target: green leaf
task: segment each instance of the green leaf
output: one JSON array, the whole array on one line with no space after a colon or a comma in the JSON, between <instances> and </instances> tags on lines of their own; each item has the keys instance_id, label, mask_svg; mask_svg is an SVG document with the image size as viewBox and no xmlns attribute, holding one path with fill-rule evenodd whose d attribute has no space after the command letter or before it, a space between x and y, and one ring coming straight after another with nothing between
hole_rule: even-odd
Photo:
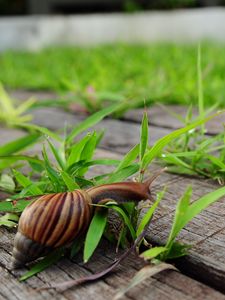
<instances>
[{"instance_id":1,"label":"green leaf","mask_svg":"<svg viewBox=\"0 0 225 300\"><path fill-rule=\"evenodd\" d=\"M15 163L21 161L26 161L31 164L33 163L34 164L42 169L43 169L43 165L44 165L43 161L38 159L38 158L26 156L27 155L11 155L7 156L0 156L0 170L3 170L11 166Z\"/></svg>"},{"instance_id":2,"label":"green leaf","mask_svg":"<svg viewBox=\"0 0 225 300\"><path fill-rule=\"evenodd\" d=\"M19 200L14 204L10 201L0 201L0 212L12 212L10 213L17 212L22 212L27 205L29 205L29 203L31 203L32 199L31 201L27 200Z\"/></svg>"},{"instance_id":3,"label":"green leaf","mask_svg":"<svg viewBox=\"0 0 225 300\"><path fill-rule=\"evenodd\" d=\"M89 133L78 142L73 145L70 149L70 153L67 160L67 168L68 168L75 163L81 160L80 157L83 150L86 144L90 140L91 136L90 133Z\"/></svg>"},{"instance_id":4,"label":"green leaf","mask_svg":"<svg viewBox=\"0 0 225 300\"><path fill-rule=\"evenodd\" d=\"M71 142L76 136L89 128L93 126L102 120L103 118L117 110L121 105L121 104L116 103L95 113L76 126L67 137L67 142Z\"/></svg>"},{"instance_id":5,"label":"green leaf","mask_svg":"<svg viewBox=\"0 0 225 300\"><path fill-rule=\"evenodd\" d=\"M94 151L96 147L97 137L96 132L93 132L90 136L89 140L87 142L84 146L83 151L82 151L80 156L80 160L89 161L92 157L94 153Z\"/></svg>"},{"instance_id":6,"label":"green leaf","mask_svg":"<svg viewBox=\"0 0 225 300\"><path fill-rule=\"evenodd\" d=\"M0 101L3 111L7 112L8 113L9 113L14 111L14 107L12 101L9 96L6 92L1 82L0 85Z\"/></svg>"},{"instance_id":7,"label":"green leaf","mask_svg":"<svg viewBox=\"0 0 225 300\"><path fill-rule=\"evenodd\" d=\"M48 137L50 137L57 141L62 142L63 142L62 138L59 135L52 131L44 127L39 126L34 124L18 124L19 126L28 130L36 131L45 135Z\"/></svg>"},{"instance_id":8,"label":"green leaf","mask_svg":"<svg viewBox=\"0 0 225 300\"><path fill-rule=\"evenodd\" d=\"M177 165L182 166L185 168L190 169L191 169L191 166L190 165L186 163L177 156L175 152L175 154L170 153L170 154L163 155L163 159L168 163ZM195 155L196 157L196 152Z\"/></svg>"},{"instance_id":9,"label":"green leaf","mask_svg":"<svg viewBox=\"0 0 225 300\"><path fill-rule=\"evenodd\" d=\"M25 149L27 147L34 143L40 138L40 134L38 133L34 133L36 134L30 134L18 139L12 141L0 147L0 156L7 156L18 152Z\"/></svg>"},{"instance_id":10,"label":"green leaf","mask_svg":"<svg viewBox=\"0 0 225 300\"><path fill-rule=\"evenodd\" d=\"M167 249L166 247L162 247L158 246L160 247L154 247L145 251L142 253L141 253L140 257L141 257L148 260L150 259L150 260L157 257L158 256L162 253L166 251Z\"/></svg>"},{"instance_id":11,"label":"green leaf","mask_svg":"<svg viewBox=\"0 0 225 300\"><path fill-rule=\"evenodd\" d=\"M202 73L201 60L201 46L199 43L198 47L197 64L198 86L198 104L199 114L200 118L204 118L205 117L204 106L203 87ZM201 127L202 134L204 135L205 128L203 124Z\"/></svg>"},{"instance_id":12,"label":"green leaf","mask_svg":"<svg viewBox=\"0 0 225 300\"><path fill-rule=\"evenodd\" d=\"M225 187L220 188L214 191L203 196L196 201L190 205L190 200L192 192L192 188L188 187L181 199L179 201L176 210L174 218L172 227L166 244L167 252L164 254L162 259L166 259L169 257L173 257L174 253L172 252L174 241L177 236L182 229L197 215L206 208L213 203L225 195Z\"/></svg>"},{"instance_id":13,"label":"green leaf","mask_svg":"<svg viewBox=\"0 0 225 300\"><path fill-rule=\"evenodd\" d=\"M13 170L14 175L16 179L19 183L21 185L25 188L27 187L28 188L30 193L33 195L39 195L43 194L43 191L35 185L33 185L32 181L31 181L21 173L19 171L15 170Z\"/></svg>"},{"instance_id":14,"label":"green leaf","mask_svg":"<svg viewBox=\"0 0 225 300\"><path fill-rule=\"evenodd\" d=\"M21 277L20 276L20 281L24 281L40 272L44 270L55 263L62 257L63 253L63 249L59 248L61 249L58 249L46 256L46 257L36 264L28 271Z\"/></svg>"},{"instance_id":15,"label":"green leaf","mask_svg":"<svg viewBox=\"0 0 225 300\"><path fill-rule=\"evenodd\" d=\"M15 227L17 225L19 218L19 216L15 214L9 213L5 214L4 216L0 216L0 226L2 225L8 227Z\"/></svg>"},{"instance_id":16,"label":"green leaf","mask_svg":"<svg viewBox=\"0 0 225 300\"><path fill-rule=\"evenodd\" d=\"M0 180L0 188L1 188L5 191L13 192L15 188L15 184L12 178L11 176L10 178L10 176L6 174L2 174Z\"/></svg>"},{"instance_id":17,"label":"green leaf","mask_svg":"<svg viewBox=\"0 0 225 300\"><path fill-rule=\"evenodd\" d=\"M108 211L105 209L101 209L96 211L94 217L93 217L86 236L84 248L84 262L87 262L92 255L100 241L101 238L104 232L106 226L107 220Z\"/></svg>"},{"instance_id":18,"label":"green leaf","mask_svg":"<svg viewBox=\"0 0 225 300\"><path fill-rule=\"evenodd\" d=\"M87 143L85 145L82 152L81 151L80 159L86 161L88 161L92 159L92 157L94 154L96 147L97 140L97 136L95 132L91 135L91 136ZM84 167L80 169L77 174L78 176L82 176L87 172L88 168L84 168Z\"/></svg>"},{"instance_id":19,"label":"green leaf","mask_svg":"<svg viewBox=\"0 0 225 300\"><path fill-rule=\"evenodd\" d=\"M124 180L136 173L139 169L139 165L137 164L132 164L134 165L130 165L124 168L119 170L118 172L114 173L112 173L108 180L106 182L108 183L119 182Z\"/></svg>"},{"instance_id":20,"label":"green leaf","mask_svg":"<svg viewBox=\"0 0 225 300\"><path fill-rule=\"evenodd\" d=\"M188 250L191 248L191 245L182 244L177 242L174 242L171 247L169 253L167 253L166 258L168 260L169 260L181 257L187 255ZM163 253L162 254L163 256Z\"/></svg>"},{"instance_id":21,"label":"green leaf","mask_svg":"<svg viewBox=\"0 0 225 300\"><path fill-rule=\"evenodd\" d=\"M110 205L112 204L108 205L106 206L108 206L114 210L123 218L124 222L129 229L133 240L137 239L136 238L136 234L133 226L129 218L126 213L125 213L123 209L122 210L119 206L115 205Z\"/></svg>"},{"instance_id":22,"label":"green leaf","mask_svg":"<svg viewBox=\"0 0 225 300\"><path fill-rule=\"evenodd\" d=\"M22 115L28 110L32 108L36 102L36 100L35 99L31 97L32 98L27 99L29 100L24 101L19 105L16 107L16 110L17 114Z\"/></svg>"},{"instance_id":23,"label":"green leaf","mask_svg":"<svg viewBox=\"0 0 225 300\"><path fill-rule=\"evenodd\" d=\"M135 161L139 153L139 144L136 145L125 155L116 169L113 173L116 173L122 169L129 166L131 163Z\"/></svg>"},{"instance_id":24,"label":"green leaf","mask_svg":"<svg viewBox=\"0 0 225 300\"><path fill-rule=\"evenodd\" d=\"M139 236L143 231L147 225L150 221L154 213L160 202L164 196L166 189L165 187L164 190L158 193L157 194L156 200L146 213L142 218L138 227L137 232L137 236Z\"/></svg>"},{"instance_id":25,"label":"green leaf","mask_svg":"<svg viewBox=\"0 0 225 300\"><path fill-rule=\"evenodd\" d=\"M125 297L123 296L130 290L137 285L141 283L148 278L152 277L153 276L162 271L169 269L176 270L176 269L173 265L164 263L158 263L160 264L152 265L148 265L144 267L139 271L138 271L128 284L127 286L122 289L118 292L117 293L113 299L113 300L117 300Z\"/></svg>"},{"instance_id":26,"label":"green leaf","mask_svg":"<svg viewBox=\"0 0 225 300\"><path fill-rule=\"evenodd\" d=\"M225 169L225 163L218 158L214 156L210 155L207 155L207 157L211 162L217 166L222 169Z\"/></svg>"},{"instance_id":27,"label":"green leaf","mask_svg":"<svg viewBox=\"0 0 225 300\"><path fill-rule=\"evenodd\" d=\"M52 167L49 159L44 145L43 146L43 150L42 152L45 163L45 168L47 172L47 174L52 184L55 188L55 192L60 192L61 190L62 182L61 184L61 179L57 171Z\"/></svg>"},{"instance_id":28,"label":"green leaf","mask_svg":"<svg viewBox=\"0 0 225 300\"><path fill-rule=\"evenodd\" d=\"M95 159L97 160L92 160L88 162L85 163L85 166L102 165L116 166L120 164L120 160L114 159Z\"/></svg>"},{"instance_id":29,"label":"green leaf","mask_svg":"<svg viewBox=\"0 0 225 300\"><path fill-rule=\"evenodd\" d=\"M170 249L174 241L174 240L180 231L183 227L182 225L183 221L182 221L188 209L190 201L190 199L192 195L192 188L190 185L186 190L181 198L177 204L174 218L171 230L166 244L166 248L168 248L168 254L170 251Z\"/></svg>"},{"instance_id":30,"label":"green leaf","mask_svg":"<svg viewBox=\"0 0 225 300\"><path fill-rule=\"evenodd\" d=\"M83 236L76 238L73 243L71 248L70 255L71 260L81 249L83 245Z\"/></svg>"},{"instance_id":31,"label":"green leaf","mask_svg":"<svg viewBox=\"0 0 225 300\"><path fill-rule=\"evenodd\" d=\"M69 174L63 171L61 171L61 175L66 185L69 190L70 191L74 191L76 189L80 189L80 186L71 178Z\"/></svg>"},{"instance_id":32,"label":"green leaf","mask_svg":"<svg viewBox=\"0 0 225 300\"><path fill-rule=\"evenodd\" d=\"M140 160L142 161L143 158L146 150L147 149L148 141L148 118L146 110L143 115L141 127L140 144Z\"/></svg>"},{"instance_id":33,"label":"green leaf","mask_svg":"<svg viewBox=\"0 0 225 300\"><path fill-rule=\"evenodd\" d=\"M65 168L65 161L61 155L60 154L59 150L55 148L55 146L51 143L49 139L47 139L47 141L53 154L55 158L62 170L66 169Z\"/></svg>"},{"instance_id":34,"label":"green leaf","mask_svg":"<svg viewBox=\"0 0 225 300\"><path fill-rule=\"evenodd\" d=\"M208 121L222 113L224 113L224 111L220 111L222 112L219 112L203 119L198 120L188 125L183 128L178 129L159 139L153 146L149 151L147 151L143 159L142 164L142 169L145 170L152 161L155 158L160 154L163 148L167 145L174 139L178 137L184 133Z\"/></svg>"},{"instance_id":35,"label":"green leaf","mask_svg":"<svg viewBox=\"0 0 225 300\"><path fill-rule=\"evenodd\" d=\"M225 196L225 187L223 187L218 189L203 196L196 201L191 204L188 208L183 217L177 229L180 230L197 215L202 211L219 199L224 196Z\"/></svg>"},{"instance_id":36,"label":"green leaf","mask_svg":"<svg viewBox=\"0 0 225 300\"><path fill-rule=\"evenodd\" d=\"M12 202L6 201L0 201L0 212L6 212L13 211L14 209Z\"/></svg>"}]
</instances>

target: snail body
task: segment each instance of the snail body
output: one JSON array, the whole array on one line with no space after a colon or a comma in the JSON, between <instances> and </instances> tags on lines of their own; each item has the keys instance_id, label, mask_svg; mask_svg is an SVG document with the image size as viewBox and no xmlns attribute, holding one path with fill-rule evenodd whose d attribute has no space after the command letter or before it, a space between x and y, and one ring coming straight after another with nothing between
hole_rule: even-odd
<instances>
[{"instance_id":1,"label":"snail body","mask_svg":"<svg viewBox=\"0 0 225 300\"><path fill-rule=\"evenodd\" d=\"M45 255L52 250L68 244L86 231L91 221L93 213L92 208L92 203L96 204L108 200L114 200L118 202L137 201L151 199L150 188L151 182L160 174L157 174L144 183L136 182L122 182L102 185L90 188L85 191L81 190L76 190L72 192L68 192L44 195L35 200L26 207L21 215L18 226L18 230L14 242L14 246L12 256L12 267L17 268L40 257Z\"/></svg>"}]
</instances>

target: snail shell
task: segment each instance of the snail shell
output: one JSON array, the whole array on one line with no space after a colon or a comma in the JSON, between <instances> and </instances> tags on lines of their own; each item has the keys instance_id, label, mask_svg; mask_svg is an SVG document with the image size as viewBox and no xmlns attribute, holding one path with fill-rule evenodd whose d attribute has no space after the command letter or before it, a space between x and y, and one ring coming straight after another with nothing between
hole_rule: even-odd
<instances>
[{"instance_id":1,"label":"snail shell","mask_svg":"<svg viewBox=\"0 0 225 300\"><path fill-rule=\"evenodd\" d=\"M92 215L91 199L87 192L80 190L76 190L72 192L69 192L45 195L39 198L27 206L21 215L18 226L18 231L15 238L14 243L12 263L12 268L17 268L41 256L43 256L53 249L67 244L74 240L79 235L83 233L87 228L90 222Z\"/></svg>"}]
</instances>

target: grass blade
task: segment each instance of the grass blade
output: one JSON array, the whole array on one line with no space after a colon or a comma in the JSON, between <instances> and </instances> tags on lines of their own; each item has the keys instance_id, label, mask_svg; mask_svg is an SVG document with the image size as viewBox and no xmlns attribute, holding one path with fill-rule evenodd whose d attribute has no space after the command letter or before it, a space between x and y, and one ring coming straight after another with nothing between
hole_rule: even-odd
<instances>
[{"instance_id":1,"label":"grass blade","mask_svg":"<svg viewBox=\"0 0 225 300\"><path fill-rule=\"evenodd\" d=\"M147 225L150 221L154 213L160 202L164 196L166 189L164 189L164 190L158 193L157 196L156 200L146 213L142 218L137 230L137 236L139 236L143 231Z\"/></svg>"},{"instance_id":2,"label":"grass blade","mask_svg":"<svg viewBox=\"0 0 225 300\"><path fill-rule=\"evenodd\" d=\"M132 162L134 162L137 157L139 153L139 144L136 145L125 155L116 169L113 173L117 173L120 170L124 168L129 166Z\"/></svg>"},{"instance_id":3,"label":"grass blade","mask_svg":"<svg viewBox=\"0 0 225 300\"><path fill-rule=\"evenodd\" d=\"M13 213L17 212L22 212L24 209L31 201L27 200L20 200L15 203L15 204L11 201L0 201L0 212L8 212Z\"/></svg>"},{"instance_id":4,"label":"grass blade","mask_svg":"<svg viewBox=\"0 0 225 300\"><path fill-rule=\"evenodd\" d=\"M198 45L197 63L197 73L198 81L197 79L198 87L198 106L199 114L200 118L204 118L205 114L204 109L204 103L203 92L202 79L202 75L201 58L201 44ZM203 124L201 126L201 131L204 136L204 134L205 128Z\"/></svg>"},{"instance_id":5,"label":"grass blade","mask_svg":"<svg viewBox=\"0 0 225 300\"><path fill-rule=\"evenodd\" d=\"M11 228L16 226L18 222L19 218L19 216L15 214L9 213L5 214L4 216L0 216L0 226L5 226Z\"/></svg>"},{"instance_id":6,"label":"grass blade","mask_svg":"<svg viewBox=\"0 0 225 300\"><path fill-rule=\"evenodd\" d=\"M194 128L208 121L222 113L225 111L221 111L203 119L198 120L182 128L178 129L159 139L153 146L149 151L147 151L143 159L141 168L143 169L141 170L146 170L146 169L153 159L157 157L165 146L167 145L174 139Z\"/></svg>"},{"instance_id":7,"label":"grass blade","mask_svg":"<svg viewBox=\"0 0 225 300\"><path fill-rule=\"evenodd\" d=\"M140 257L141 257L147 260L155 258L164 252L168 250L166 249L168 248L161 246L157 247L154 247L145 251L142 253L141 253Z\"/></svg>"},{"instance_id":8,"label":"grass blade","mask_svg":"<svg viewBox=\"0 0 225 300\"><path fill-rule=\"evenodd\" d=\"M119 206L113 205L109 205L109 207L116 211L119 215L123 218L124 222L129 229L130 232L133 240L137 239L136 238L136 234L132 224L129 218L126 213L125 213L123 209L122 210Z\"/></svg>"},{"instance_id":9,"label":"grass blade","mask_svg":"<svg viewBox=\"0 0 225 300\"><path fill-rule=\"evenodd\" d=\"M110 176L108 180L105 181L104 179L102 180L106 183L109 183L118 182L122 181L136 173L139 169L139 165L138 164L135 164L131 165L119 170L118 172L114 173Z\"/></svg>"},{"instance_id":10,"label":"grass blade","mask_svg":"<svg viewBox=\"0 0 225 300\"><path fill-rule=\"evenodd\" d=\"M31 181L21 173L19 171L15 170L13 170L14 175L16 179L19 183L21 185L25 188L28 188L29 192L33 195L39 195L43 194L43 191L35 185L34 185L32 181Z\"/></svg>"},{"instance_id":11,"label":"grass blade","mask_svg":"<svg viewBox=\"0 0 225 300\"><path fill-rule=\"evenodd\" d=\"M34 143L40 138L40 134L38 133L34 133L36 134L31 134L21 138L15 140L4 145L0 147L0 156L7 156L18 152L33 144Z\"/></svg>"},{"instance_id":12,"label":"grass blade","mask_svg":"<svg viewBox=\"0 0 225 300\"><path fill-rule=\"evenodd\" d=\"M179 201L177 205L174 218L172 227L166 244L166 248L168 248L168 254L169 252L171 247L174 241L174 240L182 228L183 228L182 223L183 223L182 219L184 218L185 214L188 209L190 201L190 199L192 195L192 188L190 185L186 190L184 194Z\"/></svg>"},{"instance_id":13,"label":"grass blade","mask_svg":"<svg viewBox=\"0 0 225 300\"><path fill-rule=\"evenodd\" d=\"M7 168L13 164L13 163L21 161L27 161L27 162L35 164L43 168L44 164L43 161L38 159L38 158L26 156L27 155L11 155L7 156L0 156L0 170L3 169Z\"/></svg>"},{"instance_id":14,"label":"grass blade","mask_svg":"<svg viewBox=\"0 0 225 300\"><path fill-rule=\"evenodd\" d=\"M46 172L47 172L48 177L55 189L55 192L60 192L61 190L62 185L61 178L58 173L52 166L49 159L44 145L43 144L43 149L42 154L44 159Z\"/></svg>"},{"instance_id":15,"label":"grass blade","mask_svg":"<svg viewBox=\"0 0 225 300\"><path fill-rule=\"evenodd\" d=\"M139 271L136 274L131 280L129 284L118 292L117 293L113 299L113 300L117 300L123 298L126 293L131 289L142 282L148 278L153 276L163 271L164 270L171 269L176 270L176 269L173 265L164 263L159 263L161 264L153 265L149 265L144 267Z\"/></svg>"},{"instance_id":16,"label":"grass blade","mask_svg":"<svg viewBox=\"0 0 225 300\"><path fill-rule=\"evenodd\" d=\"M0 178L0 189L1 189L5 190L3 191L14 192L15 188L15 184L13 178L10 176L6 174L2 174Z\"/></svg>"},{"instance_id":17,"label":"grass blade","mask_svg":"<svg viewBox=\"0 0 225 300\"><path fill-rule=\"evenodd\" d=\"M143 158L148 144L148 118L146 110L143 115L141 127L140 142L140 153L139 155L140 157L141 162Z\"/></svg>"},{"instance_id":18,"label":"grass blade","mask_svg":"<svg viewBox=\"0 0 225 300\"><path fill-rule=\"evenodd\" d=\"M117 110L120 106L121 104L116 103L95 113L76 126L67 137L67 142L71 142L76 136L89 128L93 126L102 120L103 118Z\"/></svg>"},{"instance_id":19,"label":"grass blade","mask_svg":"<svg viewBox=\"0 0 225 300\"><path fill-rule=\"evenodd\" d=\"M59 150L55 148L55 146L51 143L49 139L47 139L47 141L52 152L55 158L62 170L66 169L65 168L65 162L63 158L60 154Z\"/></svg>"},{"instance_id":20,"label":"grass blade","mask_svg":"<svg viewBox=\"0 0 225 300\"><path fill-rule=\"evenodd\" d=\"M189 206L188 209L185 214L181 221L180 225L180 229L182 226L182 228L189 222L197 215L202 211L219 199L225 196L225 186L223 187L218 189L203 196Z\"/></svg>"},{"instance_id":21,"label":"grass blade","mask_svg":"<svg viewBox=\"0 0 225 300\"><path fill-rule=\"evenodd\" d=\"M83 150L86 144L90 139L91 138L90 134L87 134L86 136L82 138L79 142L75 143L70 149L70 153L67 160L67 168L68 168L75 163L81 160L80 157Z\"/></svg>"},{"instance_id":22,"label":"grass blade","mask_svg":"<svg viewBox=\"0 0 225 300\"><path fill-rule=\"evenodd\" d=\"M84 250L84 262L87 262L92 255L100 241L101 238L104 232L106 226L107 220L108 211L105 209L99 209L101 210L97 210L92 220L87 233L85 241Z\"/></svg>"},{"instance_id":23,"label":"grass blade","mask_svg":"<svg viewBox=\"0 0 225 300\"><path fill-rule=\"evenodd\" d=\"M80 189L80 186L71 178L69 174L63 171L61 171L61 175L66 185L69 190L70 191L74 191L76 189Z\"/></svg>"},{"instance_id":24,"label":"grass blade","mask_svg":"<svg viewBox=\"0 0 225 300\"><path fill-rule=\"evenodd\" d=\"M62 142L63 142L62 138L59 135L44 127L39 126L34 124L18 124L18 126L26 129L32 131L37 131L39 133L43 134L52 138L57 141ZM15 125L17 125L16 122Z\"/></svg>"},{"instance_id":25,"label":"grass blade","mask_svg":"<svg viewBox=\"0 0 225 300\"><path fill-rule=\"evenodd\" d=\"M28 271L21 277L20 276L20 281L24 281L40 272L44 270L55 263L62 257L63 253L63 249L58 249L48 255L42 260L36 264Z\"/></svg>"}]
</instances>

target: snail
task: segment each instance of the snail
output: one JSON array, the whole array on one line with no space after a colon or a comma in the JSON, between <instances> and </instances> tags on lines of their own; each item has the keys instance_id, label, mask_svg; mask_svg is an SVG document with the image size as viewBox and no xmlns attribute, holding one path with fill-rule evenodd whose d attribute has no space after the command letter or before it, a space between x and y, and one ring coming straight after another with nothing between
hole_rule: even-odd
<instances>
[{"instance_id":1,"label":"snail","mask_svg":"<svg viewBox=\"0 0 225 300\"><path fill-rule=\"evenodd\" d=\"M12 258L12 268L18 268L38 258L46 255L52 250L71 243L74 239L85 233L91 221L93 214L93 207L91 204L96 204L104 200L112 199L118 202L138 201L151 199L150 186L155 179L162 171L160 171L149 179L143 183L137 182L123 182L108 184L97 186L84 190L76 190L69 192L43 195L29 204L24 210L20 218L18 226L18 230L15 237Z\"/></svg>"}]
</instances>

